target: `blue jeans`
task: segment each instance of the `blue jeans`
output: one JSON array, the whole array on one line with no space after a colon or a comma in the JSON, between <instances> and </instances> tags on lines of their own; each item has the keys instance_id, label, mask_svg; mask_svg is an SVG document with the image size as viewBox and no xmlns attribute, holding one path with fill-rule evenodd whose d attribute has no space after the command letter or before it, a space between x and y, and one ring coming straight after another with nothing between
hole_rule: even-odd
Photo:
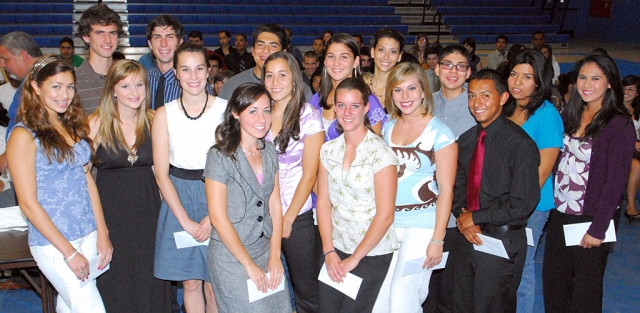
<instances>
[{"instance_id":1,"label":"blue jeans","mask_svg":"<svg viewBox=\"0 0 640 313\"><path fill-rule=\"evenodd\" d=\"M535 285L536 281L535 270L535 265L534 258L539 245L541 236L544 228L548 220L550 211L541 211L535 210L528 220L527 227L532 229L534 247L528 246L527 249L527 253L521 281L517 293L517 313L534 313Z\"/></svg>"}]
</instances>

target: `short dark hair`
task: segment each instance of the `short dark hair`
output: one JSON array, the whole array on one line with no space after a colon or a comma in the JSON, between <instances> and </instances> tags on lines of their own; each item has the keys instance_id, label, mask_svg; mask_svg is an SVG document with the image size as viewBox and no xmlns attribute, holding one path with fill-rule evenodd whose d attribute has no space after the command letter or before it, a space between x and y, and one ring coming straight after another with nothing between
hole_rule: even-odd
<instances>
[{"instance_id":1,"label":"short dark hair","mask_svg":"<svg viewBox=\"0 0 640 313\"><path fill-rule=\"evenodd\" d=\"M313 51L307 51L304 55L303 57L306 58L316 58L316 59L318 58L317 54Z\"/></svg>"},{"instance_id":2,"label":"short dark hair","mask_svg":"<svg viewBox=\"0 0 640 313\"><path fill-rule=\"evenodd\" d=\"M286 49L289 45L288 36L283 28L275 24L262 24L255 29L252 35L253 41L253 47L255 47L255 43L257 42L257 38L261 33L266 32L271 33L277 36L280 42L279 42L282 49Z\"/></svg>"},{"instance_id":3,"label":"short dark hair","mask_svg":"<svg viewBox=\"0 0 640 313\"><path fill-rule=\"evenodd\" d=\"M147 26L146 31L147 40L151 40L151 35L153 31L156 27L171 27L175 32L176 36L180 39L184 37L184 28L182 24L181 24L179 20L169 15L159 15L151 20Z\"/></svg>"},{"instance_id":4,"label":"short dark hair","mask_svg":"<svg viewBox=\"0 0 640 313\"><path fill-rule=\"evenodd\" d=\"M359 34L354 34L353 36L354 40L355 38L359 38L362 43L364 44L364 42L363 37Z\"/></svg>"},{"instance_id":5,"label":"short dark hair","mask_svg":"<svg viewBox=\"0 0 640 313\"><path fill-rule=\"evenodd\" d=\"M332 37L334 34L335 33L331 30L325 30L322 35L324 36L324 34L328 34L327 33L331 35Z\"/></svg>"},{"instance_id":6,"label":"short dark hair","mask_svg":"<svg viewBox=\"0 0 640 313\"><path fill-rule=\"evenodd\" d=\"M231 33L227 30L220 30L218 33L218 35L222 33L223 33L227 36L226 37L230 38L231 37Z\"/></svg>"},{"instance_id":7,"label":"short dark hair","mask_svg":"<svg viewBox=\"0 0 640 313\"><path fill-rule=\"evenodd\" d=\"M218 65L221 67L224 65L223 60L217 53L213 53L207 57L207 60L213 60L218 61Z\"/></svg>"},{"instance_id":8,"label":"short dark hair","mask_svg":"<svg viewBox=\"0 0 640 313\"><path fill-rule=\"evenodd\" d=\"M368 47L362 46L364 47L360 48L360 56L366 56L371 57L370 48Z\"/></svg>"},{"instance_id":9,"label":"short dark hair","mask_svg":"<svg viewBox=\"0 0 640 313\"><path fill-rule=\"evenodd\" d=\"M188 33L187 37L190 38L198 38L202 41L203 40L203 36L201 32L197 30L192 30L192 31Z\"/></svg>"},{"instance_id":10,"label":"short dark hair","mask_svg":"<svg viewBox=\"0 0 640 313\"><path fill-rule=\"evenodd\" d=\"M60 47L63 43L67 43L70 44L73 49L75 47L74 44L73 40L69 37L63 37L60 41L59 45Z\"/></svg>"},{"instance_id":11,"label":"short dark hair","mask_svg":"<svg viewBox=\"0 0 640 313\"><path fill-rule=\"evenodd\" d=\"M496 38L496 43L499 41L497 40L504 39L507 44L509 43L509 40L507 36L503 34L499 35Z\"/></svg>"},{"instance_id":12,"label":"short dark hair","mask_svg":"<svg viewBox=\"0 0 640 313\"><path fill-rule=\"evenodd\" d=\"M215 84L217 82L223 81L226 79L228 79L234 76L235 74L233 71L229 70L221 70L215 75L213 80Z\"/></svg>"},{"instance_id":13,"label":"short dark hair","mask_svg":"<svg viewBox=\"0 0 640 313\"><path fill-rule=\"evenodd\" d=\"M242 33L239 33L235 35L237 36L241 36L243 37L245 41L249 41L248 40L246 35Z\"/></svg>"},{"instance_id":14,"label":"short dark hair","mask_svg":"<svg viewBox=\"0 0 640 313\"><path fill-rule=\"evenodd\" d=\"M494 82L494 86L496 90L499 94L503 94L504 92L508 92L508 88L506 83L500 74L496 70L488 69L484 69L473 74L469 79L469 82L476 80L491 80Z\"/></svg>"},{"instance_id":15,"label":"short dark hair","mask_svg":"<svg viewBox=\"0 0 640 313\"><path fill-rule=\"evenodd\" d=\"M203 55L203 59L208 66L207 59L208 61L207 55L206 48L200 45L195 44L186 42L188 43L183 44L178 46L178 47L174 53L173 64L173 68L177 70L178 69L179 57L183 52L187 52L200 53Z\"/></svg>"},{"instance_id":16,"label":"short dark hair","mask_svg":"<svg viewBox=\"0 0 640 313\"><path fill-rule=\"evenodd\" d=\"M390 38L398 42L399 44L399 52L405 51L404 50L404 37L396 30L392 28L385 27L380 29L374 34L371 46L371 48L375 48L378 42L381 38Z\"/></svg>"},{"instance_id":17,"label":"short dark hair","mask_svg":"<svg viewBox=\"0 0 640 313\"><path fill-rule=\"evenodd\" d=\"M544 37L545 39L545 35L544 32L537 30L539 31L535 31L532 35L532 38L536 36L535 35L541 34L543 39Z\"/></svg>"},{"instance_id":18,"label":"short dark hair","mask_svg":"<svg viewBox=\"0 0 640 313\"><path fill-rule=\"evenodd\" d=\"M105 4L98 4L90 7L82 13L78 28L78 34L82 37L90 35L93 25L98 25L103 26L114 25L117 27L118 35L123 35L123 26L119 15Z\"/></svg>"},{"instance_id":19,"label":"short dark hair","mask_svg":"<svg viewBox=\"0 0 640 313\"><path fill-rule=\"evenodd\" d=\"M462 54L460 55L464 56L469 66L471 63L471 59L472 57L470 53L463 45L459 44L450 44L445 47L439 52L438 57L439 62L449 55L455 53Z\"/></svg>"},{"instance_id":20,"label":"short dark hair","mask_svg":"<svg viewBox=\"0 0 640 313\"><path fill-rule=\"evenodd\" d=\"M443 49L441 45L437 44L436 44L432 46L426 51L425 55L435 54L438 55L442 49Z\"/></svg>"}]
</instances>

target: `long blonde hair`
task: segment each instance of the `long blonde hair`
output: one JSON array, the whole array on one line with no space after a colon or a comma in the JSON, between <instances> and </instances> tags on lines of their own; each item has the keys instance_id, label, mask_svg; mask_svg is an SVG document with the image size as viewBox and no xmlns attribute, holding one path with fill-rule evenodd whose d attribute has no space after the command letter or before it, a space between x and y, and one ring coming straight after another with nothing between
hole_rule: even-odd
<instances>
[{"instance_id":1,"label":"long blonde hair","mask_svg":"<svg viewBox=\"0 0 640 313\"><path fill-rule=\"evenodd\" d=\"M149 110L150 98L149 84L147 79L148 75L146 70L139 62L132 60L118 60L112 64L107 73L105 85L102 91L99 108L89 117L98 119L100 123L95 140L103 145L106 150L111 152L116 153L120 150L130 154L141 146L145 139L145 132L149 132L153 115L153 111ZM145 85L146 96L136 113L138 119L136 129L136 140L133 147L129 147L126 142L122 130L120 117L118 109L118 101L114 94L116 85L122 80L131 76L136 76L141 78Z\"/></svg>"}]
</instances>

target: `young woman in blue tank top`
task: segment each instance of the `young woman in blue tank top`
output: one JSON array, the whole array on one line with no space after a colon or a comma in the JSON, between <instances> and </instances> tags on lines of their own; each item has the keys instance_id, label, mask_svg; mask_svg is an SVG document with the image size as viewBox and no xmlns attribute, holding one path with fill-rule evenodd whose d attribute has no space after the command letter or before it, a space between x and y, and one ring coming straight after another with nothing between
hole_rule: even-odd
<instances>
[{"instance_id":1,"label":"young woman in blue tank top","mask_svg":"<svg viewBox=\"0 0 640 313\"><path fill-rule=\"evenodd\" d=\"M36 61L25 78L18 117L21 121L14 127L8 141L7 156L20 206L28 220L30 250L38 266L58 292L56 312L106 312L94 280L80 288L80 281L87 280L91 272L106 267L111 260L113 248L110 241L97 190L88 166L92 151L86 114L75 92L75 76L73 66L57 58L45 57ZM97 267L89 267L89 260L98 258Z\"/></svg>"}]
</instances>

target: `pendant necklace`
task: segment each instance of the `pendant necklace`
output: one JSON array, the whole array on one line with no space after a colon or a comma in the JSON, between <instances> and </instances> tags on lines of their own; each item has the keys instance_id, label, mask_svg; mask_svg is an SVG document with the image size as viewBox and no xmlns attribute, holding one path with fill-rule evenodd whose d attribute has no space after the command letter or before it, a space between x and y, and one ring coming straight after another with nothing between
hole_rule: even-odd
<instances>
[{"instance_id":1,"label":"pendant necklace","mask_svg":"<svg viewBox=\"0 0 640 313\"><path fill-rule=\"evenodd\" d=\"M131 163L131 167L138 159L138 157L135 152L132 151L128 153L127 161Z\"/></svg>"},{"instance_id":2,"label":"pendant necklace","mask_svg":"<svg viewBox=\"0 0 640 313\"><path fill-rule=\"evenodd\" d=\"M180 104L186 117L191 120L196 120L200 118L206 110L208 102L208 94L207 94L205 102L203 109L200 113L200 114L195 117L189 116L183 104L182 95L180 98Z\"/></svg>"}]
</instances>

